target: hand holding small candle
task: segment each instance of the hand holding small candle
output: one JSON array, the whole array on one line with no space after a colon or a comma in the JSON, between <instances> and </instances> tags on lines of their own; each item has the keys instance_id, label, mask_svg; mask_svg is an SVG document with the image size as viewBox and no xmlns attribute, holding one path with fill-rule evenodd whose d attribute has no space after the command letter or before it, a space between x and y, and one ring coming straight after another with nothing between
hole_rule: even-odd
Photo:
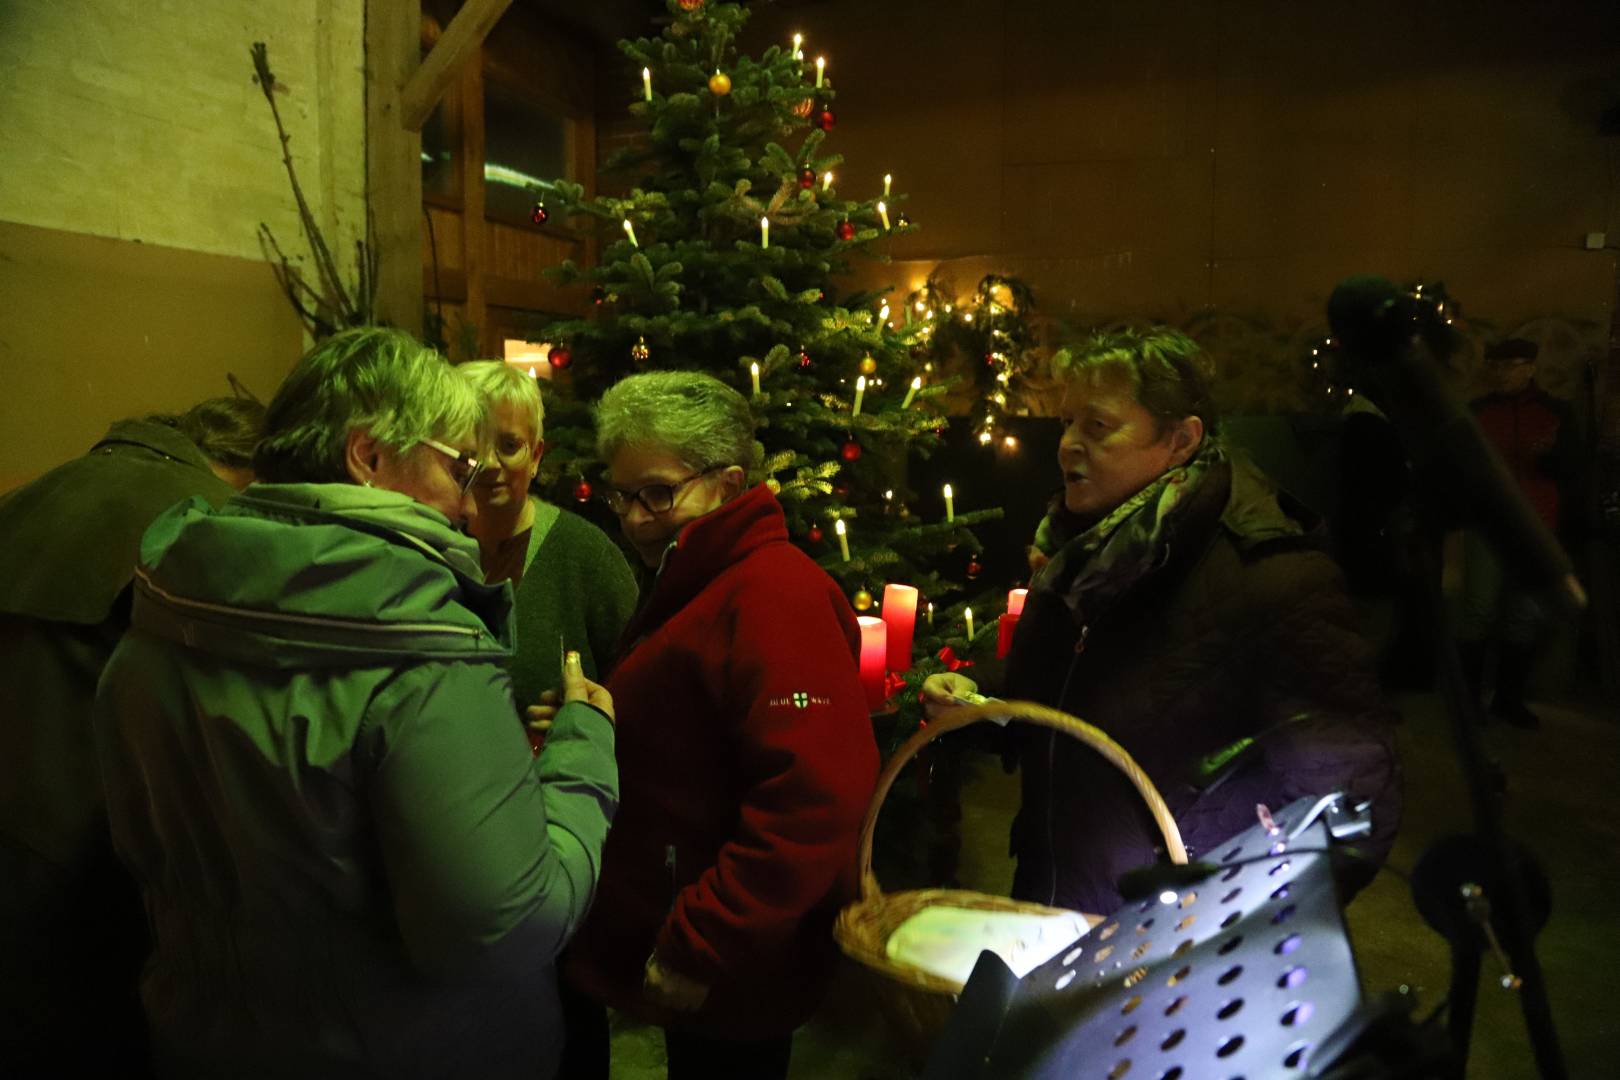
<instances>
[{"instance_id":1,"label":"hand holding small candle","mask_svg":"<svg viewBox=\"0 0 1620 1080\"><path fill-rule=\"evenodd\" d=\"M632 222L626 217L621 224L629 240L634 247L639 247L635 231Z\"/></svg>"},{"instance_id":2,"label":"hand holding small candle","mask_svg":"<svg viewBox=\"0 0 1620 1080\"><path fill-rule=\"evenodd\" d=\"M947 523L954 522L954 492L951 484L948 483L943 486L943 494L945 502L946 516Z\"/></svg>"},{"instance_id":3,"label":"hand holding small candle","mask_svg":"<svg viewBox=\"0 0 1620 1080\"><path fill-rule=\"evenodd\" d=\"M867 384L866 376L862 375L857 379L852 416L859 416L861 411L864 395Z\"/></svg>"},{"instance_id":4,"label":"hand holding small candle","mask_svg":"<svg viewBox=\"0 0 1620 1080\"><path fill-rule=\"evenodd\" d=\"M753 362L750 366L750 370L752 385L752 393L756 398L761 395L760 368L758 362Z\"/></svg>"},{"instance_id":5,"label":"hand holding small candle","mask_svg":"<svg viewBox=\"0 0 1620 1080\"><path fill-rule=\"evenodd\" d=\"M880 200L876 205L884 230L887 231L891 228L885 202Z\"/></svg>"},{"instance_id":6,"label":"hand holding small candle","mask_svg":"<svg viewBox=\"0 0 1620 1080\"><path fill-rule=\"evenodd\" d=\"M902 409L908 408L921 388L922 380L920 376L916 376L911 381L909 389L902 403Z\"/></svg>"},{"instance_id":7,"label":"hand holding small candle","mask_svg":"<svg viewBox=\"0 0 1620 1080\"><path fill-rule=\"evenodd\" d=\"M847 531L845 523L842 519L836 519L835 524L835 530L839 543L842 561L847 562L851 561L850 552L847 537Z\"/></svg>"},{"instance_id":8,"label":"hand holding small candle","mask_svg":"<svg viewBox=\"0 0 1620 1080\"><path fill-rule=\"evenodd\" d=\"M645 67L642 69L644 100L649 103L652 101L652 88L649 68Z\"/></svg>"}]
</instances>

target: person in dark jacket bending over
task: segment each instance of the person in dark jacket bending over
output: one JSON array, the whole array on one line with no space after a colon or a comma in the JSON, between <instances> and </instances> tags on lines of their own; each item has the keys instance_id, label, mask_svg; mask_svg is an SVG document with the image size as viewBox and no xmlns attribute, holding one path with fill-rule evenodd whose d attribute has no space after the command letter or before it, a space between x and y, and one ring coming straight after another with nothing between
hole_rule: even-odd
<instances>
[{"instance_id":1,"label":"person in dark jacket bending over","mask_svg":"<svg viewBox=\"0 0 1620 1080\"><path fill-rule=\"evenodd\" d=\"M606 392L598 408L598 450L610 473L605 496L633 547L658 578L625 633L625 648L608 681L622 718L618 751L625 800L605 851L600 895L565 964L565 978L587 998L665 1027L670 1078L779 1079L786 1076L793 1032L816 1009L837 959L830 930L836 911L854 896L858 832L875 783L878 755L857 671L858 626L838 586L789 541L782 509L767 485L746 488L745 476L758 457L750 408L740 393L709 376L687 371L631 375ZM607 1034L603 1011L583 1000L570 1018L569 1080L606 1080Z\"/></svg>"},{"instance_id":2,"label":"person in dark jacket bending over","mask_svg":"<svg viewBox=\"0 0 1620 1080\"><path fill-rule=\"evenodd\" d=\"M1217 438L1204 358L1193 340L1171 330L1101 334L1083 348L1054 358L1054 373L1064 384L1059 462L1065 487L1040 530L1053 555L1036 574L1009 654L1003 690L1007 697L1051 704L1098 726L1125 747L1164 794L1194 859L1255 822L1257 803L1277 809L1304 795L1342 790L1373 801L1373 829L1352 884L1364 883L1393 842L1400 806L1391 714L1382 701L1340 577L1309 514ZM1053 732L1020 731L1023 801L1013 830L1016 898L1104 914L1122 903L1116 883L1123 872L1155 861L1157 831L1128 781L1094 752ZM931 676L923 688L931 710L976 687L961 673Z\"/></svg>"},{"instance_id":3,"label":"person in dark jacket bending over","mask_svg":"<svg viewBox=\"0 0 1620 1080\"><path fill-rule=\"evenodd\" d=\"M531 756L504 666L511 650L510 588L483 584L476 544L460 530L472 515L485 413L475 391L438 356L399 331L365 328L339 332L305 355L276 393L254 461L259 481L218 510L194 499L161 515L142 539L131 629L111 658L97 695L96 735L115 847L143 890L156 944L141 986L159 1075L179 1077L551 1077L562 1039L553 961L589 905L617 796L610 697L568 663L564 704L539 759Z\"/></svg>"},{"instance_id":4,"label":"person in dark jacket bending over","mask_svg":"<svg viewBox=\"0 0 1620 1080\"><path fill-rule=\"evenodd\" d=\"M135 888L112 854L90 727L96 682L129 621L129 591L142 532L168 506L194 495L221 504L252 479L251 458L263 425L264 406L247 398L214 398L181 414L118 421L88 452L0 498L0 1061L19 1075L136 1069L145 1052L144 1027L136 987L147 944L145 920ZM94 1024L96 1038L84 1038L85 1024Z\"/></svg>"}]
</instances>

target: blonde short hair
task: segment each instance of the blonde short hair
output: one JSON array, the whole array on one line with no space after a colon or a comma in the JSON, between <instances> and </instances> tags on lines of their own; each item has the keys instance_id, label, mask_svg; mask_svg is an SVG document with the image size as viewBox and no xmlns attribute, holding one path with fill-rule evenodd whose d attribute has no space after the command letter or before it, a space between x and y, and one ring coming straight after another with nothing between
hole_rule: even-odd
<instances>
[{"instance_id":1,"label":"blonde short hair","mask_svg":"<svg viewBox=\"0 0 1620 1080\"><path fill-rule=\"evenodd\" d=\"M530 420L533 437L537 439L543 435L544 405L537 379L514 365L498 360L482 360L462 363L455 370L476 389L483 400L487 410L491 413L501 404L512 404Z\"/></svg>"}]
</instances>

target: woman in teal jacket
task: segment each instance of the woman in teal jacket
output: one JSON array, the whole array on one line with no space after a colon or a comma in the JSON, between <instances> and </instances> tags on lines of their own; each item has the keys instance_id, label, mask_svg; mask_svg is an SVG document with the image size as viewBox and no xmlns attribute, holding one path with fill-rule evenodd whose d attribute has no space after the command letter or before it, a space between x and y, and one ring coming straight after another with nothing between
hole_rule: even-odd
<instances>
[{"instance_id":1,"label":"woman in teal jacket","mask_svg":"<svg viewBox=\"0 0 1620 1080\"><path fill-rule=\"evenodd\" d=\"M193 500L160 517L143 540L131 631L113 655L98 696L97 735L115 846L142 886L156 945L141 988L162 1076L550 1076L560 1042L553 959L587 909L617 795L610 698L570 664L565 705L538 760L531 758L504 669L511 645L510 590L482 584L476 545L458 529L471 516L483 414L476 397L439 357L398 332L370 329L340 333L305 357L276 394L255 462L261 480L218 511Z\"/></svg>"}]
</instances>

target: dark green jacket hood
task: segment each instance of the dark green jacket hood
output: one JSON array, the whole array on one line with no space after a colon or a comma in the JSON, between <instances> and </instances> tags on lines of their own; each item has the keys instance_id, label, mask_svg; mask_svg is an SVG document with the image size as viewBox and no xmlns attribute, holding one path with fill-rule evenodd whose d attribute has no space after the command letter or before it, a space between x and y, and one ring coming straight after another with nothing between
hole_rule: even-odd
<instances>
[{"instance_id":1,"label":"dark green jacket hood","mask_svg":"<svg viewBox=\"0 0 1620 1080\"><path fill-rule=\"evenodd\" d=\"M501 662L512 653L511 588L483 584L476 542L453 528L445 517L403 494L346 484L254 484L217 511L198 498L174 507L156 520L143 538L136 587L134 625L151 633L224 658L284 668L394 664L410 659L474 659Z\"/></svg>"}]
</instances>

